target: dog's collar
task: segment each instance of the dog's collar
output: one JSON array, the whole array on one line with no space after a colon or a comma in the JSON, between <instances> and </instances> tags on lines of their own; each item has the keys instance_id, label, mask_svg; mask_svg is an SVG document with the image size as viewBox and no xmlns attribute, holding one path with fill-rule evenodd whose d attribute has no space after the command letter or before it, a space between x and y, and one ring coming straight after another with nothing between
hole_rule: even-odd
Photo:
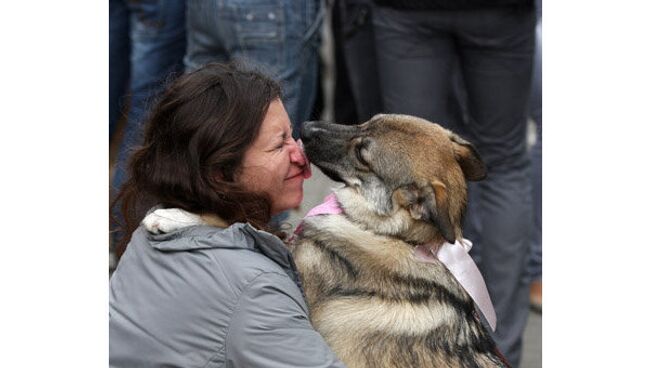
<instances>
[{"instance_id":1,"label":"dog's collar","mask_svg":"<svg viewBox=\"0 0 650 368\"><path fill-rule=\"evenodd\" d=\"M484 280L476 264L468 253L472 246L472 242L465 238L458 240L453 244L446 242L439 246L435 246L430 244L419 245L414 248L414 255L417 260L428 263L432 263L439 262L443 263L474 301L485 317L493 331L496 329L496 314L492 303Z\"/></svg>"}]
</instances>

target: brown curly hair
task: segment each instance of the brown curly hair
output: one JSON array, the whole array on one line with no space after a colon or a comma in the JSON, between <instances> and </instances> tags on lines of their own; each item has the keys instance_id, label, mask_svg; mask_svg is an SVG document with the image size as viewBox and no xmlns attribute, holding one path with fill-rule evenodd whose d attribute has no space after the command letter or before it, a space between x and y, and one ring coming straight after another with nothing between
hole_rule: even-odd
<instances>
[{"instance_id":1,"label":"brown curly hair","mask_svg":"<svg viewBox=\"0 0 650 368\"><path fill-rule=\"evenodd\" d=\"M110 208L120 208L121 216L112 216L113 221L118 223L122 237L117 244L116 255L120 257L129 241L132 233L152 206L160 205L166 208L179 208L198 214L216 214L228 223L247 222L260 229L269 231L268 224L271 215L269 198L261 194L246 191L235 179L245 152L257 136L271 102L281 97L279 84L258 71L248 69L241 65L210 63L190 73L181 76L169 85L153 108L146 123L143 144L133 152L128 165L129 178L122 187Z\"/></svg>"}]
</instances>

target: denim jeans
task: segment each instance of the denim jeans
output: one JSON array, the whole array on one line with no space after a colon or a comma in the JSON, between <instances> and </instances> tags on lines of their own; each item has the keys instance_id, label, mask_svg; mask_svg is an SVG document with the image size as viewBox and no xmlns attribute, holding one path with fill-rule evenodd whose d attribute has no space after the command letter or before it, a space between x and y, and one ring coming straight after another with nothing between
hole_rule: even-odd
<instances>
[{"instance_id":1,"label":"denim jeans","mask_svg":"<svg viewBox=\"0 0 650 368\"><path fill-rule=\"evenodd\" d=\"M111 51L128 52L128 54L110 55L111 60L122 69L126 66L123 60L129 60L128 73L120 69L111 72L111 77L120 80L110 81L113 86L124 85L124 76L127 75L129 93L126 97L130 100L127 119L118 153L116 171L113 180L113 189L118 189L124 180L126 162L131 149L141 142L142 126L151 103L167 82L183 70L182 59L186 49L185 30L185 3L181 0L150 0L128 1L110 0L111 9L121 9L111 13L110 24L123 25L111 29L110 40L120 40L120 47L111 47ZM123 33L128 32L128 47L123 45L126 39Z\"/></svg>"},{"instance_id":2,"label":"denim jeans","mask_svg":"<svg viewBox=\"0 0 650 368\"><path fill-rule=\"evenodd\" d=\"M109 140L112 142L116 129L117 122L124 107L123 99L128 87L130 58L130 52L129 31L130 27L129 16L129 10L126 4L123 0L109 0Z\"/></svg>"},{"instance_id":3,"label":"denim jeans","mask_svg":"<svg viewBox=\"0 0 650 368\"><path fill-rule=\"evenodd\" d=\"M131 150L141 143L142 129L149 106L166 83L183 71L182 59L186 49L185 28L185 2L181 0L109 0L109 25L110 91L109 104L110 124L114 124L121 112L121 101L128 100L128 113L118 151L115 170L111 185L112 194L118 191L126 178L126 166Z\"/></svg>"},{"instance_id":4,"label":"denim jeans","mask_svg":"<svg viewBox=\"0 0 650 368\"><path fill-rule=\"evenodd\" d=\"M279 81L283 91L283 102L293 125L293 136L298 139L302 122L311 119L311 114L316 95L318 72L318 51L320 43L320 32L325 8L319 0L188 0L187 7L188 52L184 60L186 69L190 71L210 62L228 62L235 61L250 65L258 69Z\"/></svg>"},{"instance_id":5,"label":"denim jeans","mask_svg":"<svg viewBox=\"0 0 650 368\"><path fill-rule=\"evenodd\" d=\"M522 337L528 314L528 284L526 278L530 223L532 219L528 156L526 146L526 119L533 63L535 15L534 9L499 8L462 11L403 11L378 6L373 13L373 19L383 106L387 112L416 115L450 128L474 143L488 168L488 179L470 185L470 197L464 232L481 253L477 263L486 281L498 318L497 329L494 336L498 346L514 367L518 366L521 355ZM462 119L453 104L455 73L460 73L467 99L467 119Z\"/></svg>"}]
</instances>

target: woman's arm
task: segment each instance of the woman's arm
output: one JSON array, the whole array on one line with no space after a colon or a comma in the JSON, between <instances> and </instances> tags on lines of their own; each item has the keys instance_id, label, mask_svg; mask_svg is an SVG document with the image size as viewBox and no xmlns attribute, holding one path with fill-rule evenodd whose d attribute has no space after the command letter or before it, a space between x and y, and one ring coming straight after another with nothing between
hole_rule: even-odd
<instances>
[{"instance_id":1,"label":"woman's arm","mask_svg":"<svg viewBox=\"0 0 650 368\"><path fill-rule=\"evenodd\" d=\"M226 338L226 367L293 367L345 367L325 342L319 333L314 330L309 320L304 300L297 286L286 274L268 272L261 274L249 284L240 299L236 310L233 315Z\"/></svg>"}]
</instances>

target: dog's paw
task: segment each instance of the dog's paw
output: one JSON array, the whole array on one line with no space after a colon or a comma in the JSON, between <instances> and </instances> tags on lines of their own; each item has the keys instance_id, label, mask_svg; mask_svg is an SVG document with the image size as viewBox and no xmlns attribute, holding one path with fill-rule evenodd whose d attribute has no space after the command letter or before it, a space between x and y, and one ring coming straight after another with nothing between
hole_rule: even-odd
<instances>
[{"instance_id":1,"label":"dog's paw","mask_svg":"<svg viewBox=\"0 0 650 368\"><path fill-rule=\"evenodd\" d=\"M180 209L173 208L171 209L159 209L147 215L142 222L148 232L155 234L168 233L186 227L203 223L200 216L188 212Z\"/></svg>"}]
</instances>

